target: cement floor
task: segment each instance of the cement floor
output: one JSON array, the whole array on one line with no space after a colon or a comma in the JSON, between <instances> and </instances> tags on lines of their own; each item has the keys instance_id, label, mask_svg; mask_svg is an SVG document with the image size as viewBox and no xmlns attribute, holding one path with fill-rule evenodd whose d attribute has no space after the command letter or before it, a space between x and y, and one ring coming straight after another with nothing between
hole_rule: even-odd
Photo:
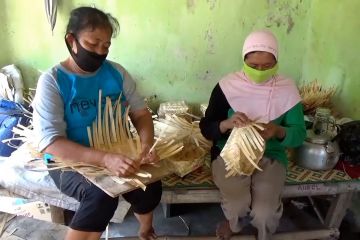
<instances>
[{"instance_id":1,"label":"cement floor","mask_svg":"<svg viewBox=\"0 0 360 240\"><path fill-rule=\"evenodd\" d=\"M158 206L155 212L154 226L158 236L214 236L216 224L224 218L219 204L182 204L180 205L172 205L171 213L172 217L165 218L161 206ZM52 223L24 217L16 217L8 222L4 232L0 239L5 240L52 240L63 239L67 229L65 226ZM287 232L301 229L308 230L321 227L321 223L318 220L312 208L308 204L304 197L299 199L291 199L285 201L285 210L279 227L277 232ZM342 240L353 240L360 239L360 197L359 194L354 197L354 203L343 221L340 231ZM114 239L122 240L129 236L136 236L138 224L130 211L122 224L111 224L109 228L109 238ZM243 230L241 234L249 234L254 233L257 231L249 225ZM0 217L5 215L0 212Z\"/></svg>"}]
</instances>

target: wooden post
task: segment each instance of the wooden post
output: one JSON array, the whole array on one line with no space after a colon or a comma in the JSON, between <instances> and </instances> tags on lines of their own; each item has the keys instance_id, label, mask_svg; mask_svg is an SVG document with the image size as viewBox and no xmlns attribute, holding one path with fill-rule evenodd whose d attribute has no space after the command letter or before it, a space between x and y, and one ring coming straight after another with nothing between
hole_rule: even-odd
<instances>
[{"instance_id":1,"label":"wooden post","mask_svg":"<svg viewBox=\"0 0 360 240\"><path fill-rule=\"evenodd\" d=\"M336 197L332 202L329 209L325 219L325 225L330 228L339 228L340 225L346 213L346 209L350 206L352 198L353 192L349 192L345 193L342 193L337 195Z\"/></svg>"},{"instance_id":2,"label":"wooden post","mask_svg":"<svg viewBox=\"0 0 360 240\"><path fill-rule=\"evenodd\" d=\"M171 217L171 211L170 213L171 209L171 204L163 203L161 203L162 209L163 209L164 217L167 218Z\"/></svg>"},{"instance_id":3,"label":"wooden post","mask_svg":"<svg viewBox=\"0 0 360 240\"><path fill-rule=\"evenodd\" d=\"M64 209L54 206L50 205L50 209L51 217L52 222L65 225L64 214Z\"/></svg>"}]
</instances>

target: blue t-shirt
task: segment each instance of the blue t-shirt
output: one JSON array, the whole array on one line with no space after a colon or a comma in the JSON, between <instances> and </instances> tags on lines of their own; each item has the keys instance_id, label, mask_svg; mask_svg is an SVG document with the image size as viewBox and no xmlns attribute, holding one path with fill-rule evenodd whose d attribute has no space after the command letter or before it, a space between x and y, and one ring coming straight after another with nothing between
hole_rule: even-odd
<instances>
[{"instance_id":1,"label":"blue t-shirt","mask_svg":"<svg viewBox=\"0 0 360 240\"><path fill-rule=\"evenodd\" d=\"M35 132L35 142L38 146L38 150L42 151L58 137L65 137L81 144L89 146L86 128L96 119L97 113L98 99L99 89L102 89L102 103L105 104L105 96L109 96L113 102L117 99L122 91L123 98L130 107L130 112L136 111L146 107L143 98L136 92L136 84L127 71L119 64L106 60L102 66L94 73L82 74L75 74L68 71L61 65L57 65L41 75L38 82L35 97L33 103L33 124Z\"/></svg>"},{"instance_id":2,"label":"blue t-shirt","mask_svg":"<svg viewBox=\"0 0 360 240\"><path fill-rule=\"evenodd\" d=\"M106 97L110 97L114 105L121 94L122 98L121 101L123 104L126 100L122 93L123 79L119 72L109 63L105 61L95 74L86 76L76 75L59 69L57 72L57 81L62 98L64 102L64 119L67 124L66 132L69 139L84 145L89 146L87 127L90 126L97 116L99 100L99 89L101 92L102 114L105 105Z\"/></svg>"}]
</instances>

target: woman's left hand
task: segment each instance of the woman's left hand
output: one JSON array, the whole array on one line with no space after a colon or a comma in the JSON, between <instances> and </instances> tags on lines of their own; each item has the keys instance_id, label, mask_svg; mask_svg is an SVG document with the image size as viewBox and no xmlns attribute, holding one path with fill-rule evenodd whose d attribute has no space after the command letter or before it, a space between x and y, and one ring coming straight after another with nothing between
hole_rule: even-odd
<instances>
[{"instance_id":1,"label":"woman's left hand","mask_svg":"<svg viewBox=\"0 0 360 240\"><path fill-rule=\"evenodd\" d=\"M260 135L262 136L264 140L267 140L272 138L283 139L286 135L285 127L284 129L283 127L270 122L266 124L262 124L262 125L264 128L264 130L263 131L259 131Z\"/></svg>"},{"instance_id":2,"label":"woman's left hand","mask_svg":"<svg viewBox=\"0 0 360 240\"><path fill-rule=\"evenodd\" d=\"M150 153L150 150L151 146L147 145L146 145L142 147L142 153L140 155L140 164L147 164L154 163L158 161L159 161L159 156L157 154L155 149L153 149Z\"/></svg>"}]
</instances>

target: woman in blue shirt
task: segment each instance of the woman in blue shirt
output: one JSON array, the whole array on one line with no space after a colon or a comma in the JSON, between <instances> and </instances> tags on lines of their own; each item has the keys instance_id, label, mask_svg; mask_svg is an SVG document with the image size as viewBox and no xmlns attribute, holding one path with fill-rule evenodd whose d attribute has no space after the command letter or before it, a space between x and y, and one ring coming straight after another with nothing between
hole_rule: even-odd
<instances>
[{"instance_id":1,"label":"woman in blue shirt","mask_svg":"<svg viewBox=\"0 0 360 240\"><path fill-rule=\"evenodd\" d=\"M89 7L80 7L72 11L66 30L65 41L70 54L68 58L41 75L38 82L36 94L33 105L34 109L34 125L39 150L60 158L101 166L106 168L115 175L123 177L128 176L136 172L142 164L157 161L157 154L153 151L149 153L154 137L154 130L151 116L143 100L136 91L135 83L127 71L120 65L106 59L111 43L111 38L117 34L119 24L115 18L95 8ZM58 188L64 193L78 200L80 205L73 218L66 236L66 240L77 239L99 239L113 215L117 207L118 199L109 196L96 186L90 183L79 173L67 171L50 171L50 174ZM140 137L142 145L142 153L137 162L123 155L99 151L89 147L86 127L91 125L97 115L98 93L101 88L103 97L110 97L114 102L122 93L122 102L131 106L129 115ZM122 195L131 205L140 224L139 235L140 239L147 240L156 238L152 225L153 211L160 201L162 190L160 181L148 185L146 191L139 189Z\"/></svg>"}]
</instances>

